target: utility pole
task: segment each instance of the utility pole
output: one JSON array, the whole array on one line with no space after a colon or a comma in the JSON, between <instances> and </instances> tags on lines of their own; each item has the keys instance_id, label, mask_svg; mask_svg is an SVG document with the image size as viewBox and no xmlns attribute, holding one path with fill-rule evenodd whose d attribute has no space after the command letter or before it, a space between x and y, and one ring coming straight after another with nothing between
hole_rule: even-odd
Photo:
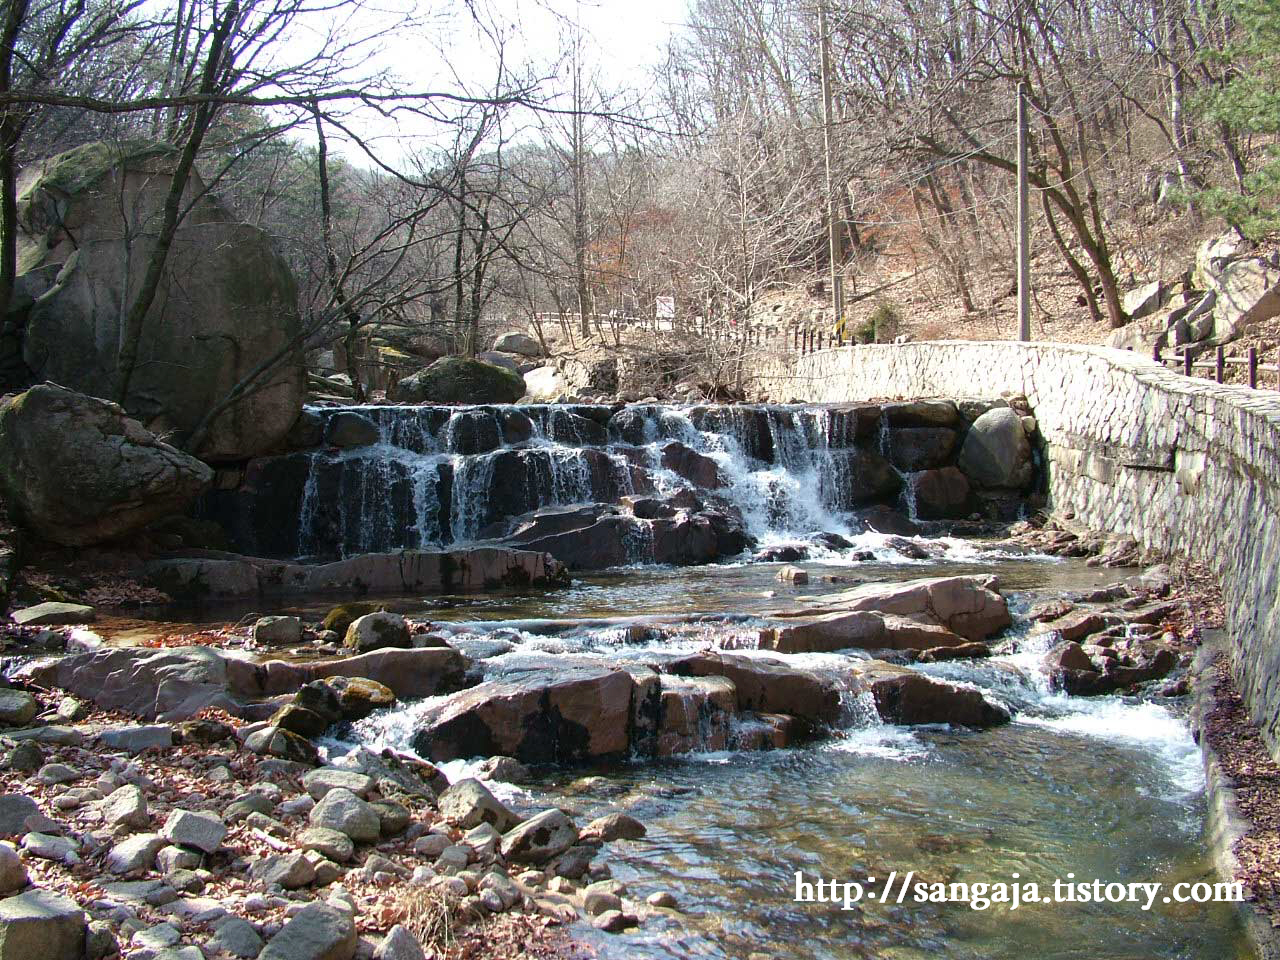
<instances>
[{"instance_id":1,"label":"utility pole","mask_svg":"<svg viewBox=\"0 0 1280 960\"><path fill-rule=\"evenodd\" d=\"M834 165L832 135L833 117L830 42L826 0L820 0L818 7L820 42L820 58L823 105L823 128L831 291L833 311L833 337L842 345L844 338L844 311L841 266L843 258L833 171Z\"/></svg>"},{"instance_id":2,"label":"utility pole","mask_svg":"<svg viewBox=\"0 0 1280 960\"><path fill-rule=\"evenodd\" d=\"M1026 81L1020 81L1017 90L1017 166L1018 186L1017 209L1017 274L1019 337L1021 341L1031 341L1030 280L1029 195L1028 172L1028 102Z\"/></svg>"}]
</instances>

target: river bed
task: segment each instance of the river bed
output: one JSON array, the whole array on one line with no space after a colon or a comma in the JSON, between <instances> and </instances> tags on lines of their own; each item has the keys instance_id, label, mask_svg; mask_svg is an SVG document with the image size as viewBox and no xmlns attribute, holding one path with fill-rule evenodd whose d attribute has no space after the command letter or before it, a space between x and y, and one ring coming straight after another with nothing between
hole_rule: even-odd
<instances>
[{"instance_id":1,"label":"river bed","mask_svg":"<svg viewBox=\"0 0 1280 960\"><path fill-rule=\"evenodd\" d=\"M498 786L495 792L522 810L561 805L580 823L621 808L648 825L645 840L611 844L607 861L637 899L659 890L674 893L681 912L661 912L620 937L575 927L603 957L846 960L850 958L1039 958L1241 960L1253 956L1231 904L1163 903L1176 882L1217 881L1203 845L1204 785L1200 756L1178 704L1121 697L1078 698L1052 693L1036 666L1048 639L1024 637L1030 596L1100 586L1124 574L1065 561L990 555L969 546L945 562L846 565L835 560L800 564L814 576L851 576L864 580L981 572L998 574L1018 617L1004 651L992 659L921 666L936 676L977 686L1016 712L1013 724L986 731L884 725L853 698L832 740L764 753L725 751L582 770L542 770L533 784ZM640 568L584 578L566 592L421 604L410 612L517 643L508 659L538 651L631 658L661 650L696 649L798 594L830 591L830 583L787 589L773 580L779 565L755 564L675 570ZM963 904L864 903L849 912L831 904L793 902L797 870L807 879L860 880L910 872L929 882L1035 882L1047 897L1055 880L1162 883L1150 911L1135 903L1036 903L974 910ZM356 742L405 750L419 704L395 709L357 725ZM706 631L627 642L627 624L707 614ZM838 676L843 664L863 653L793 655L788 662ZM468 773L468 762L445 764L451 778Z\"/></svg>"}]
</instances>

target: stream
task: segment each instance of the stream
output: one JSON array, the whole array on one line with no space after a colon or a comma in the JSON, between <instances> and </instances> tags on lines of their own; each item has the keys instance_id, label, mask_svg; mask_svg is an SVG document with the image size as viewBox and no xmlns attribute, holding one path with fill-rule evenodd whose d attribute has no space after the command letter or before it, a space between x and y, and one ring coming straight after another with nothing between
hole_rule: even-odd
<instances>
[{"instance_id":1,"label":"stream","mask_svg":"<svg viewBox=\"0 0 1280 960\"><path fill-rule=\"evenodd\" d=\"M1176 706L1117 696L1081 698L1051 693L1037 665L1048 638L1024 638L1031 597L1101 586L1122 575L1075 562L987 554L974 544L950 544L942 561L844 564L835 557L800 564L814 576L854 576L860 581L981 572L998 574L1018 619L995 658L920 666L932 675L977 686L1016 712L1013 724L987 731L884 725L851 696L840 728L830 740L768 752L701 752L670 760L623 763L592 769L543 769L525 785L495 784L495 793L522 811L561 805L579 824L614 810L626 810L649 827L645 840L610 844L605 859L638 901L656 890L674 893L681 912L661 911L634 931L615 937L579 924L573 931L606 958L926 958L1182 958L1238 960L1252 956L1231 904L1125 903L1035 903L975 910L962 903L864 903L847 912L839 905L793 902L795 874L843 881L910 871L928 882L1010 882L1012 873L1048 892L1054 880L1160 882L1166 894L1175 883L1217 880L1203 846L1204 784L1200 754ZM693 650L732 639L736 627L789 596L833 590L829 583L791 589L775 582L778 564L742 564L679 570L645 567L585 576L566 592L457 599L428 606L406 598L399 605L450 630L504 641L506 652L485 661L492 670L531 651L605 655L621 660L647 652ZM415 716L430 700L391 709L357 724L352 741L329 743L332 755L357 744L408 750ZM837 676L858 651L788 657L793 664ZM687 632L651 634L626 628L670 619L672 613L694 623ZM474 765L459 760L443 766L452 779L467 774Z\"/></svg>"}]
</instances>

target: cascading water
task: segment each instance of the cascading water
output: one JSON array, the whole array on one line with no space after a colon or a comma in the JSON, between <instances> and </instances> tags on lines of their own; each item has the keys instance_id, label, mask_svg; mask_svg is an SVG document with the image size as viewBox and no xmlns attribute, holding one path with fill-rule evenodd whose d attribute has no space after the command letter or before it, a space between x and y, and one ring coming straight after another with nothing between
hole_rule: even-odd
<instances>
[{"instance_id":1,"label":"cascading water","mask_svg":"<svg viewBox=\"0 0 1280 960\"><path fill-rule=\"evenodd\" d=\"M332 557L403 548L425 548L505 538L517 519L544 508L595 504L618 505L624 496L671 497L686 491L730 516L738 516L745 537L763 545L826 533L849 537L864 530L851 513L873 503L893 504L902 483L864 428L865 415L845 408L789 406L517 405L458 407L418 406L371 406L313 409L326 433L337 417L356 415L371 421L378 431L377 443L343 449L327 447L253 461L242 499L218 517L240 537L242 549L268 556ZM626 562L652 562L655 531L636 516L614 538L624 540ZM295 536L286 538L279 520L291 513L299 518Z\"/></svg>"}]
</instances>

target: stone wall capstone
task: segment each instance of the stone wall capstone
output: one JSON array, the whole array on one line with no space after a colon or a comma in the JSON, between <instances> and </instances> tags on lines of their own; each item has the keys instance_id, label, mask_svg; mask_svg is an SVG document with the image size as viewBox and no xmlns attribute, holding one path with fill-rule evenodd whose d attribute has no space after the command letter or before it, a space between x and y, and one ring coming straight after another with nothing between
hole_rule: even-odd
<instances>
[{"instance_id":1,"label":"stone wall capstone","mask_svg":"<svg viewBox=\"0 0 1280 960\"><path fill-rule=\"evenodd\" d=\"M1188 378L1133 353L1091 346L1042 343L945 341L834 348L796 358L794 372L773 389L810 402L849 402L876 399L959 398L1022 394L1028 397L1047 447L1050 504L1093 528L1127 534L1152 550L1185 556L1210 568L1219 577L1232 638L1235 677L1273 755L1280 752L1280 394Z\"/></svg>"}]
</instances>

